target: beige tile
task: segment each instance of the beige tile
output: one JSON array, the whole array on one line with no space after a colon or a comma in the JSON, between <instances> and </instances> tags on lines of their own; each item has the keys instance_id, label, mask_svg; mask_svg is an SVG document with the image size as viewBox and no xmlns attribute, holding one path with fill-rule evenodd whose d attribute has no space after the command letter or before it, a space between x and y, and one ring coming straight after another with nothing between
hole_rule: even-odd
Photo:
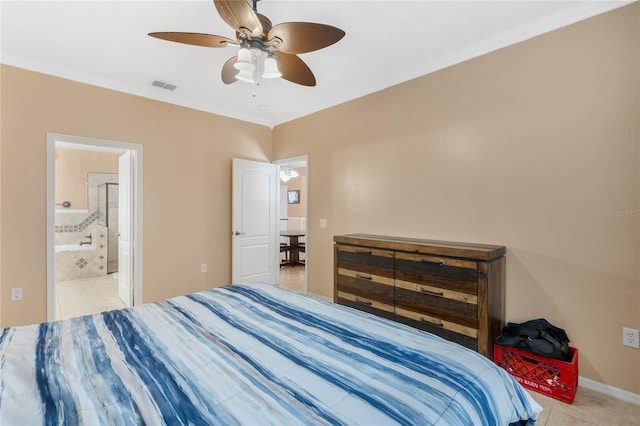
<instances>
[{"instance_id":1,"label":"beige tile","mask_svg":"<svg viewBox=\"0 0 640 426\"><path fill-rule=\"evenodd\" d=\"M101 312L125 307L124 303L118 298L118 281L109 276L104 277L90 278L69 281L65 281L56 283L56 296L58 308L58 315L57 319L63 319L92 314L96 314Z\"/></svg>"},{"instance_id":2,"label":"beige tile","mask_svg":"<svg viewBox=\"0 0 640 426\"><path fill-rule=\"evenodd\" d=\"M280 267L280 273L278 282L280 286L299 292L306 293L305 278L305 265L287 266L289 265Z\"/></svg>"},{"instance_id":3,"label":"beige tile","mask_svg":"<svg viewBox=\"0 0 640 426\"><path fill-rule=\"evenodd\" d=\"M529 391L530 395L543 407L543 411L535 425L556 426L587 425L610 426L625 426L640 425L640 406L625 402L609 396L587 389L579 387L576 394L573 404L568 404L535 392Z\"/></svg>"}]
</instances>

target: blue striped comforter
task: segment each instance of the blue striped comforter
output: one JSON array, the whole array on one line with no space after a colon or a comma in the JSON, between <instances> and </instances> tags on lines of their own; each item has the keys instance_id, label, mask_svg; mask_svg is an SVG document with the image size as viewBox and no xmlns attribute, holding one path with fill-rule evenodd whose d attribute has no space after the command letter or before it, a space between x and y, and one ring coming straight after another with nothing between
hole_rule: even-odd
<instances>
[{"instance_id":1,"label":"blue striped comforter","mask_svg":"<svg viewBox=\"0 0 640 426\"><path fill-rule=\"evenodd\" d=\"M0 334L0 425L67 425L190 424L196 425L237 424L309 425L313 424L414 425L505 425L516 422L532 424L541 409L509 374L478 354L423 332L350 309L267 285L256 284L229 286L126 309L52 323L1 329Z\"/></svg>"}]
</instances>

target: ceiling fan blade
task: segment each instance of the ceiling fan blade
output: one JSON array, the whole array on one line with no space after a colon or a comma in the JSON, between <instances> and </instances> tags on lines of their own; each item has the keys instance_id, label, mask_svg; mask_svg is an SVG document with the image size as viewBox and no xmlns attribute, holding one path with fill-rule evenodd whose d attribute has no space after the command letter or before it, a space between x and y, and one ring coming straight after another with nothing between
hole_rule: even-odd
<instances>
[{"instance_id":1,"label":"ceiling fan blade","mask_svg":"<svg viewBox=\"0 0 640 426\"><path fill-rule=\"evenodd\" d=\"M214 0L215 7L223 20L229 25L237 31L242 28L246 28L250 32L252 37L259 37L263 31L262 23L257 15L246 0Z\"/></svg>"},{"instance_id":2,"label":"ceiling fan blade","mask_svg":"<svg viewBox=\"0 0 640 426\"><path fill-rule=\"evenodd\" d=\"M186 44L200 46L218 48L223 48L227 43L236 44L238 43L236 41L225 37L215 35L198 33L174 32L153 32L148 34L149 36L164 40Z\"/></svg>"},{"instance_id":3,"label":"ceiling fan blade","mask_svg":"<svg viewBox=\"0 0 640 426\"><path fill-rule=\"evenodd\" d=\"M269 18L264 15L257 13L258 19L260 20L262 27L262 31L261 36L265 38L265 40L268 36L269 31L272 29L273 25Z\"/></svg>"},{"instance_id":4,"label":"ceiling fan blade","mask_svg":"<svg viewBox=\"0 0 640 426\"><path fill-rule=\"evenodd\" d=\"M225 84L231 84L237 82L236 75L238 74L238 70L234 66L237 60L237 56L234 56L227 60L223 66L221 74L222 80Z\"/></svg>"},{"instance_id":5,"label":"ceiling fan blade","mask_svg":"<svg viewBox=\"0 0 640 426\"><path fill-rule=\"evenodd\" d=\"M276 37L282 40L282 44L278 46L277 50L291 54L305 53L324 48L335 43L344 37L345 33L343 30L332 26L322 24L305 22L286 22L275 26L268 32L268 39L270 40Z\"/></svg>"},{"instance_id":6,"label":"ceiling fan blade","mask_svg":"<svg viewBox=\"0 0 640 426\"><path fill-rule=\"evenodd\" d=\"M306 86L316 86L316 81L315 77L310 69L302 59L295 55L280 52L276 52L277 56L279 57L278 66L283 78L294 83Z\"/></svg>"}]
</instances>

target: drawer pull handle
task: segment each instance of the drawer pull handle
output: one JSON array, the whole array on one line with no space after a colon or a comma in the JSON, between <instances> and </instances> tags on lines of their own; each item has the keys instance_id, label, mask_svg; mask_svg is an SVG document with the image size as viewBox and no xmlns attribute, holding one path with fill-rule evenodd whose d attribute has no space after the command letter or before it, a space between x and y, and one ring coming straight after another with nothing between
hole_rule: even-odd
<instances>
[{"instance_id":1,"label":"drawer pull handle","mask_svg":"<svg viewBox=\"0 0 640 426\"><path fill-rule=\"evenodd\" d=\"M421 322L425 323L439 327L444 327L444 325L441 321L437 322L435 322L428 320L423 317L420 318Z\"/></svg>"},{"instance_id":2,"label":"drawer pull handle","mask_svg":"<svg viewBox=\"0 0 640 426\"><path fill-rule=\"evenodd\" d=\"M355 274L356 279L357 278L369 280L372 280L372 277L370 276L363 275L359 274Z\"/></svg>"},{"instance_id":3,"label":"drawer pull handle","mask_svg":"<svg viewBox=\"0 0 640 426\"><path fill-rule=\"evenodd\" d=\"M355 252L358 253L363 254L367 254L371 255L373 253L369 250L361 249L356 249Z\"/></svg>"},{"instance_id":4,"label":"drawer pull handle","mask_svg":"<svg viewBox=\"0 0 640 426\"><path fill-rule=\"evenodd\" d=\"M421 288L420 291L427 294L437 296L443 296L444 294L443 292L439 292L433 291L423 288Z\"/></svg>"},{"instance_id":5,"label":"drawer pull handle","mask_svg":"<svg viewBox=\"0 0 640 426\"><path fill-rule=\"evenodd\" d=\"M373 304L371 303L373 302L369 301L362 300L356 297L355 300L355 302L361 304L370 306Z\"/></svg>"},{"instance_id":6,"label":"drawer pull handle","mask_svg":"<svg viewBox=\"0 0 640 426\"><path fill-rule=\"evenodd\" d=\"M424 259L420 260L421 263L430 264L434 264L438 265L442 267L446 265L445 264L444 260L439 260L435 261L431 260Z\"/></svg>"}]
</instances>

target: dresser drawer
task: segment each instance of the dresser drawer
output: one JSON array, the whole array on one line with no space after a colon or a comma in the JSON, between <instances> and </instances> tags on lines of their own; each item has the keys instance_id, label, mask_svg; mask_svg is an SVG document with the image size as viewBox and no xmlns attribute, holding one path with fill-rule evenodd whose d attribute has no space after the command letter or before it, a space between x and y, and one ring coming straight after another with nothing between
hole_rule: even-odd
<instances>
[{"instance_id":1,"label":"dresser drawer","mask_svg":"<svg viewBox=\"0 0 640 426\"><path fill-rule=\"evenodd\" d=\"M395 279L398 280L420 284L432 287L447 289L474 295L478 294L477 284L478 280L478 266L477 262L450 258L408 253L396 253L395 260Z\"/></svg>"},{"instance_id":2,"label":"dresser drawer","mask_svg":"<svg viewBox=\"0 0 640 426\"><path fill-rule=\"evenodd\" d=\"M344 245L337 245L337 267L360 272L394 279L394 251Z\"/></svg>"},{"instance_id":3,"label":"dresser drawer","mask_svg":"<svg viewBox=\"0 0 640 426\"><path fill-rule=\"evenodd\" d=\"M428 315L402 308L396 305L395 314L395 321L426 331L462 345L473 350L478 350L478 330L457 323L444 320L436 316Z\"/></svg>"},{"instance_id":4,"label":"dresser drawer","mask_svg":"<svg viewBox=\"0 0 640 426\"><path fill-rule=\"evenodd\" d=\"M350 307L389 319L394 319L393 292L393 283L387 284L374 281L363 280L340 274L338 278L338 303Z\"/></svg>"},{"instance_id":5,"label":"dresser drawer","mask_svg":"<svg viewBox=\"0 0 640 426\"><path fill-rule=\"evenodd\" d=\"M464 293L395 280L395 316L396 321L427 331L475 350L477 350L478 325L478 313L477 296Z\"/></svg>"},{"instance_id":6,"label":"dresser drawer","mask_svg":"<svg viewBox=\"0 0 640 426\"><path fill-rule=\"evenodd\" d=\"M395 280L395 306L406 310L428 315L451 322L476 329L478 326L478 311L477 296L452 290L428 286L399 280Z\"/></svg>"},{"instance_id":7,"label":"dresser drawer","mask_svg":"<svg viewBox=\"0 0 640 426\"><path fill-rule=\"evenodd\" d=\"M394 277L393 263L394 253L391 251L339 245L337 249L337 281L336 286L338 303L390 319L394 318Z\"/></svg>"}]
</instances>

